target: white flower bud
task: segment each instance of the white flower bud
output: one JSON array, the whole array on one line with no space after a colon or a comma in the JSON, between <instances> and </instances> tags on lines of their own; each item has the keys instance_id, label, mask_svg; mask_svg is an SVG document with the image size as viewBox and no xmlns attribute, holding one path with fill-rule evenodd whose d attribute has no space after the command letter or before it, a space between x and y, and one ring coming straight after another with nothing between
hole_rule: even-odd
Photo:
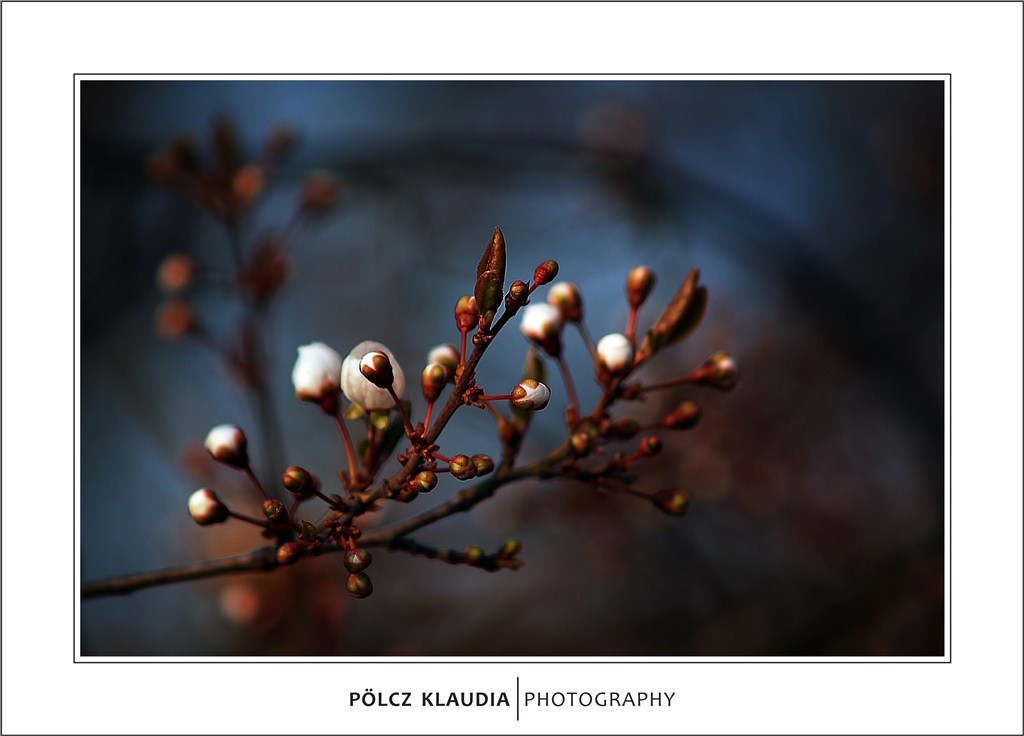
<instances>
[{"instance_id":1,"label":"white flower bud","mask_svg":"<svg viewBox=\"0 0 1024 736\"><path fill-rule=\"evenodd\" d=\"M334 397L340 386L341 359L339 354L324 343L315 342L298 347L298 356L292 372L292 378L297 397L305 401L320 402Z\"/></svg>"},{"instance_id":2,"label":"white flower bud","mask_svg":"<svg viewBox=\"0 0 1024 736\"><path fill-rule=\"evenodd\" d=\"M562 315L559 310L547 303L538 303L527 306L523 311L523 315L520 325L520 330L525 337L540 346L548 353L553 356L559 355L561 351L561 343L560 336L563 325Z\"/></svg>"},{"instance_id":3,"label":"white flower bud","mask_svg":"<svg viewBox=\"0 0 1024 736\"><path fill-rule=\"evenodd\" d=\"M248 466L249 462L247 451L247 440L241 429L231 424L223 424L213 427L205 437L204 446L213 458L219 462L238 468L244 468Z\"/></svg>"},{"instance_id":4,"label":"white flower bud","mask_svg":"<svg viewBox=\"0 0 1024 736\"><path fill-rule=\"evenodd\" d=\"M427 364L436 363L444 366L449 376L453 375L458 365L460 357L459 349L450 344L439 344L430 350L427 357Z\"/></svg>"},{"instance_id":5,"label":"white flower bud","mask_svg":"<svg viewBox=\"0 0 1024 736\"><path fill-rule=\"evenodd\" d=\"M533 379L523 379L513 390L511 403L518 408L526 410L541 410L549 403L551 392L547 385Z\"/></svg>"},{"instance_id":6,"label":"white flower bud","mask_svg":"<svg viewBox=\"0 0 1024 736\"><path fill-rule=\"evenodd\" d=\"M202 488L191 494L188 500L188 512L196 523L203 526L220 523L228 519L228 509L218 498L212 489Z\"/></svg>"},{"instance_id":7,"label":"white flower bud","mask_svg":"<svg viewBox=\"0 0 1024 736\"><path fill-rule=\"evenodd\" d=\"M633 343L624 335L617 333L611 333L601 338L596 347L598 358L603 368L609 373L615 375L627 371L633 364L635 352Z\"/></svg>"},{"instance_id":8,"label":"white flower bud","mask_svg":"<svg viewBox=\"0 0 1024 736\"><path fill-rule=\"evenodd\" d=\"M368 411L383 411L394 407L394 402L387 390L376 386L363 375L360 368L360 362L365 355L374 351L384 353L390 362L393 373L392 389L400 398L404 392L405 384L403 372L391 351L386 346L374 341L364 341L353 348L343 362L341 368L341 390L348 399Z\"/></svg>"}]
</instances>

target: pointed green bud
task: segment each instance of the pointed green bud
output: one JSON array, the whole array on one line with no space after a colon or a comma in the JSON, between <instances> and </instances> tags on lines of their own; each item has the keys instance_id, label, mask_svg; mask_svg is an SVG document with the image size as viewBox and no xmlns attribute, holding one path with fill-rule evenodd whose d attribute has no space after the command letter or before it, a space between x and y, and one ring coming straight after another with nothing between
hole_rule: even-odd
<instances>
[{"instance_id":1,"label":"pointed green bud","mask_svg":"<svg viewBox=\"0 0 1024 736\"><path fill-rule=\"evenodd\" d=\"M497 309L502 304L503 290L503 282L497 272L488 270L483 272L478 278L475 288L475 299L482 318L482 322L485 329L490 326Z\"/></svg>"},{"instance_id":2,"label":"pointed green bud","mask_svg":"<svg viewBox=\"0 0 1024 736\"><path fill-rule=\"evenodd\" d=\"M478 279L485 271L491 271L497 274L501 286L498 290L502 290L506 272L506 249L502 231L497 226L478 264L477 273Z\"/></svg>"}]
</instances>

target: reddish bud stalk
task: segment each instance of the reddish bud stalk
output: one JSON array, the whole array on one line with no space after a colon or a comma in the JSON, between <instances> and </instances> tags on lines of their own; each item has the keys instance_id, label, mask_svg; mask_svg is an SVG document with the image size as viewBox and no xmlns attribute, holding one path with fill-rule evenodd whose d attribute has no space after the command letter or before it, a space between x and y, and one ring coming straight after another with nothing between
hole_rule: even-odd
<instances>
[{"instance_id":1,"label":"reddish bud stalk","mask_svg":"<svg viewBox=\"0 0 1024 736\"><path fill-rule=\"evenodd\" d=\"M247 465L243 470L251 482L262 495L264 499L269 499L270 497L265 490L253 472L251 466Z\"/></svg>"},{"instance_id":2,"label":"reddish bud stalk","mask_svg":"<svg viewBox=\"0 0 1024 736\"><path fill-rule=\"evenodd\" d=\"M582 320L575 323L591 358L595 365L595 368L598 368L600 364L596 349L594 342Z\"/></svg>"},{"instance_id":3,"label":"reddish bud stalk","mask_svg":"<svg viewBox=\"0 0 1024 736\"><path fill-rule=\"evenodd\" d=\"M702 367L687 375L642 387L640 391L641 394L687 384L694 383L699 383L704 380L714 372L714 368Z\"/></svg>"},{"instance_id":4,"label":"reddish bud stalk","mask_svg":"<svg viewBox=\"0 0 1024 736\"><path fill-rule=\"evenodd\" d=\"M268 522L257 519L231 510L229 509L227 513L229 517L263 528L268 528L269 526Z\"/></svg>"},{"instance_id":5,"label":"reddish bud stalk","mask_svg":"<svg viewBox=\"0 0 1024 736\"><path fill-rule=\"evenodd\" d=\"M424 435L429 429L429 428L434 402L430 400L427 404L423 425Z\"/></svg>"},{"instance_id":6,"label":"reddish bud stalk","mask_svg":"<svg viewBox=\"0 0 1024 736\"><path fill-rule=\"evenodd\" d=\"M486 395L475 397L481 401L489 401L510 400L516 397L511 394L506 394L502 395Z\"/></svg>"},{"instance_id":7,"label":"reddish bud stalk","mask_svg":"<svg viewBox=\"0 0 1024 736\"><path fill-rule=\"evenodd\" d=\"M574 425L578 419L578 412L577 408L579 404L578 398L573 380L567 364L563 356L560 353L557 358L558 365L564 381L569 399L569 404L567 410L568 422L570 426Z\"/></svg>"},{"instance_id":8,"label":"reddish bud stalk","mask_svg":"<svg viewBox=\"0 0 1024 736\"><path fill-rule=\"evenodd\" d=\"M387 390L391 396L399 413L401 414L407 436L411 437L415 435L415 430L407 413L399 398L391 386L387 386Z\"/></svg>"},{"instance_id":9,"label":"reddish bud stalk","mask_svg":"<svg viewBox=\"0 0 1024 736\"><path fill-rule=\"evenodd\" d=\"M343 443L349 468L350 481L354 482L357 475L357 465L354 448L351 437L343 420L339 413L334 413L333 417Z\"/></svg>"},{"instance_id":10,"label":"reddish bud stalk","mask_svg":"<svg viewBox=\"0 0 1024 736\"><path fill-rule=\"evenodd\" d=\"M631 341L635 340L635 333L638 311L638 307L631 307L625 336Z\"/></svg>"}]
</instances>

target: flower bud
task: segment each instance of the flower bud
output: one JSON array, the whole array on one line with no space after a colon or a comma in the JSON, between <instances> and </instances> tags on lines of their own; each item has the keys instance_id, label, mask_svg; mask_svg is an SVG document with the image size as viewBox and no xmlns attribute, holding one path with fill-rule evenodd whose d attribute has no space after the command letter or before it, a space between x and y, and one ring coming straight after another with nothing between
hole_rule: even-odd
<instances>
[{"instance_id":1,"label":"flower bud","mask_svg":"<svg viewBox=\"0 0 1024 736\"><path fill-rule=\"evenodd\" d=\"M291 541L283 544L276 550L276 558L279 565L289 565L295 563L305 552L305 547L301 542Z\"/></svg>"},{"instance_id":2,"label":"flower bud","mask_svg":"<svg viewBox=\"0 0 1024 736\"><path fill-rule=\"evenodd\" d=\"M494 462L489 456L481 454L472 456L471 460L475 467L477 476L483 476L488 474L494 470Z\"/></svg>"},{"instance_id":3,"label":"flower bud","mask_svg":"<svg viewBox=\"0 0 1024 736\"><path fill-rule=\"evenodd\" d=\"M250 164L239 169L232 178L231 187L235 200L240 206L247 206L257 199L264 188L265 176L260 166Z\"/></svg>"},{"instance_id":4,"label":"flower bud","mask_svg":"<svg viewBox=\"0 0 1024 736\"><path fill-rule=\"evenodd\" d=\"M298 347L298 356L292 372L292 379L297 397L302 400L320 403L334 398L340 386L340 373L342 364L340 355L326 344L318 341Z\"/></svg>"},{"instance_id":5,"label":"flower bud","mask_svg":"<svg viewBox=\"0 0 1024 736\"><path fill-rule=\"evenodd\" d=\"M249 466L249 460L247 452L247 440L241 429L231 424L221 424L212 428L207 435L203 445L213 458L219 462L236 468L243 469Z\"/></svg>"},{"instance_id":6,"label":"flower bud","mask_svg":"<svg viewBox=\"0 0 1024 736\"><path fill-rule=\"evenodd\" d=\"M354 574L363 572L372 562L372 556L370 552L365 549L357 548L347 552L344 557L344 565L348 572Z\"/></svg>"},{"instance_id":7,"label":"flower bud","mask_svg":"<svg viewBox=\"0 0 1024 736\"><path fill-rule=\"evenodd\" d=\"M424 493L428 493L436 487L438 480L436 473L429 470L425 470L418 473L412 480L412 486L417 492Z\"/></svg>"},{"instance_id":8,"label":"flower bud","mask_svg":"<svg viewBox=\"0 0 1024 736\"><path fill-rule=\"evenodd\" d=\"M346 583L346 590L354 597L360 599L365 598L372 594L373 590L372 583L369 577L364 573L357 573L348 575Z\"/></svg>"},{"instance_id":9,"label":"flower bud","mask_svg":"<svg viewBox=\"0 0 1024 736\"><path fill-rule=\"evenodd\" d=\"M738 383L738 368L735 361L731 355L725 352L715 352L704 364L704 368L709 369L707 378L702 382L720 390L731 390Z\"/></svg>"},{"instance_id":10,"label":"flower bud","mask_svg":"<svg viewBox=\"0 0 1024 736\"><path fill-rule=\"evenodd\" d=\"M286 522L288 517L288 513L286 508L282 502L276 499L268 499L263 502L262 510L267 520L274 524L278 524Z\"/></svg>"},{"instance_id":11,"label":"flower bud","mask_svg":"<svg viewBox=\"0 0 1024 736\"><path fill-rule=\"evenodd\" d=\"M510 538L504 542L497 555L502 559L510 559L519 554L522 548L520 540L516 538Z\"/></svg>"},{"instance_id":12,"label":"flower bud","mask_svg":"<svg viewBox=\"0 0 1024 736\"><path fill-rule=\"evenodd\" d=\"M405 387L404 374L391 351L380 343L373 341L364 341L357 345L347 356L341 366L341 390L350 401L368 411L385 411L394 407L394 402L389 392L370 381L361 371L361 362L368 353L374 352L381 353L387 358L392 370L392 378L391 387L397 396L402 396ZM378 367L383 364L376 362Z\"/></svg>"},{"instance_id":13,"label":"flower bud","mask_svg":"<svg viewBox=\"0 0 1024 736\"><path fill-rule=\"evenodd\" d=\"M440 344L431 349L427 357L427 364L436 363L441 365L446 369L446 374L449 379L453 377L459 362L460 356L459 349L453 345L449 344Z\"/></svg>"},{"instance_id":14,"label":"flower bud","mask_svg":"<svg viewBox=\"0 0 1024 736\"><path fill-rule=\"evenodd\" d=\"M306 499L313 496L316 489L316 483L313 475L303 468L299 466L291 466L282 474L282 482L285 488L293 494L298 499Z\"/></svg>"},{"instance_id":15,"label":"flower bud","mask_svg":"<svg viewBox=\"0 0 1024 736\"><path fill-rule=\"evenodd\" d=\"M691 400L685 400L662 420L662 426L671 429L688 429L696 425L700 418L702 413L701 407Z\"/></svg>"},{"instance_id":16,"label":"flower bud","mask_svg":"<svg viewBox=\"0 0 1024 736\"><path fill-rule=\"evenodd\" d=\"M662 443L660 438L654 435L650 435L642 438L638 449L641 454L648 457L656 455L662 450Z\"/></svg>"},{"instance_id":17,"label":"flower bud","mask_svg":"<svg viewBox=\"0 0 1024 736\"><path fill-rule=\"evenodd\" d=\"M645 302L651 291L655 282L655 275L647 266L638 266L631 269L627 277L626 286L627 297L631 309L637 309Z\"/></svg>"},{"instance_id":18,"label":"flower bud","mask_svg":"<svg viewBox=\"0 0 1024 736\"><path fill-rule=\"evenodd\" d=\"M590 453L593 447L593 441L590 435L585 432L577 432L570 437L570 448L574 455L578 457L585 457Z\"/></svg>"},{"instance_id":19,"label":"flower bud","mask_svg":"<svg viewBox=\"0 0 1024 736\"><path fill-rule=\"evenodd\" d=\"M621 439L630 439L638 434L640 430L639 422L634 417L623 417L609 424L607 432L610 437Z\"/></svg>"},{"instance_id":20,"label":"flower bud","mask_svg":"<svg viewBox=\"0 0 1024 736\"><path fill-rule=\"evenodd\" d=\"M186 336L194 330L197 322L194 310L189 302L182 299L170 299L162 304L157 311L155 318L155 327L158 333L169 338L176 339Z\"/></svg>"},{"instance_id":21,"label":"flower bud","mask_svg":"<svg viewBox=\"0 0 1024 736\"><path fill-rule=\"evenodd\" d=\"M583 313L582 298L576 285L569 282L559 282L551 286L547 296L547 302L558 310L565 321L574 322L581 322Z\"/></svg>"},{"instance_id":22,"label":"flower bud","mask_svg":"<svg viewBox=\"0 0 1024 736\"><path fill-rule=\"evenodd\" d=\"M458 301L454 310L457 327L461 331L467 331L473 329L478 323L480 314L475 297L464 295Z\"/></svg>"},{"instance_id":23,"label":"flower bud","mask_svg":"<svg viewBox=\"0 0 1024 736\"><path fill-rule=\"evenodd\" d=\"M424 369L421 376L421 385L423 396L427 402L433 402L437 400L447 382L449 372L441 363L429 363Z\"/></svg>"},{"instance_id":24,"label":"flower bud","mask_svg":"<svg viewBox=\"0 0 1024 736\"><path fill-rule=\"evenodd\" d=\"M213 490L206 488L202 488L191 494L188 500L188 511L193 520L201 526L211 525L224 522L229 516L228 509L217 497Z\"/></svg>"},{"instance_id":25,"label":"flower bud","mask_svg":"<svg viewBox=\"0 0 1024 736\"><path fill-rule=\"evenodd\" d=\"M330 174L322 172L310 174L303 183L301 193L300 206L303 211L312 214L323 214L334 208L339 198L340 186L335 178Z\"/></svg>"},{"instance_id":26,"label":"flower bud","mask_svg":"<svg viewBox=\"0 0 1024 736\"><path fill-rule=\"evenodd\" d=\"M468 480L476 476L477 472L476 467L470 457L464 454L460 454L452 457L449 465L449 469L453 477L459 480Z\"/></svg>"},{"instance_id":27,"label":"flower bud","mask_svg":"<svg viewBox=\"0 0 1024 736\"><path fill-rule=\"evenodd\" d=\"M680 516L684 515L689 504L688 498L683 492L670 489L664 489L658 491L652 495L652 501L658 509L672 516Z\"/></svg>"},{"instance_id":28,"label":"flower bud","mask_svg":"<svg viewBox=\"0 0 1024 736\"><path fill-rule=\"evenodd\" d=\"M363 356L359 364L360 373L374 385L385 390L393 385L394 373L390 361L386 355L379 351L371 351Z\"/></svg>"},{"instance_id":29,"label":"flower bud","mask_svg":"<svg viewBox=\"0 0 1024 736\"><path fill-rule=\"evenodd\" d=\"M518 309L526 304L529 294L529 286L521 280L515 280L510 286L505 301L506 308L513 311Z\"/></svg>"},{"instance_id":30,"label":"flower bud","mask_svg":"<svg viewBox=\"0 0 1024 736\"><path fill-rule=\"evenodd\" d=\"M602 368L610 374L617 375L625 373L632 367L635 355L634 344L625 336L618 333L612 333L601 338L596 347L598 358Z\"/></svg>"},{"instance_id":31,"label":"flower bud","mask_svg":"<svg viewBox=\"0 0 1024 736\"><path fill-rule=\"evenodd\" d=\"M181 292L190 286L194 279L196 272L196 265L193 259L187 255L180 253L174 253L167 256L161 261L157 271L157 286L164 294L173 294Z\"/></svg>"},{"instance_id":32,"label":"flower bud","mask_svg":"<svg viewBox=\"0 0 1024 736\"><path fill-rule=\"evenodd\" d=\"M540 286L549 283L557 276L559 269L558 263L552 259L539 265L535 270L533 278L534 286Z\"/></svg>"},{"instance_id":33,"label":"flower bud","mask_svg":"<svg viewBox=\"0 0 1024 736\"><path fill-rule=\"evenodd\" d=\"M561 354L561 333L563 326L561 313L549 304L530 304L524 311L520 326L520 330L525 337L538 345L554 358Z\"/></svg>"},{"instance_id":34,"label":"flower bud","mask_svg":"<svg viewBox=\"0 0 1024 736\"><path fill-rule=\"evenodd\" d=\"M547 385L533 379L524 379L512 390L512 404L517 408L536 411L545 408L549 402L551 393Z\"/></svg>"},{"instance_id":35,"label":"flower bud","mask_svg":"<svg viewBox=\"0 0 1024 736\"><path fill-rule=\"evenodd\" d=\"M475 546L466 547L465 554L467 563L473 565L479 564L485 557L485 553L482 548Z\"/></svg>"}]
</instances>

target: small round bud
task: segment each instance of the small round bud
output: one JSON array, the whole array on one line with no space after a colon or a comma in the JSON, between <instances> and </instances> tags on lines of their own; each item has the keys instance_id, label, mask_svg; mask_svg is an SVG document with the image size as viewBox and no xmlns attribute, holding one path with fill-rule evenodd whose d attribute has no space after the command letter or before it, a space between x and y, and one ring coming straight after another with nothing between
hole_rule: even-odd
<instances>
[{"instance_id":1,"label":"small round bud","mask_svg":"<svg viewBox=\"0 0 1024 736\"><path fill-rule=\"evenodd\" d=\"M639 422L634 417L623 417L610 424L607 431L609 436L619 439L630 439L638 434L640 430Z\"/></svg>"},{"instance_id":2,"label":"small round bud","mask_svg":"<svg viewBox=\"0 0 1024 736\"><path fill-rule=\"evenodd\" d=\"M569 282L559 282L550 287L547 297L547 302L558 310L565 321L574 322L581 322L583 313L582 298L576 285Z\"/></svg>"},{"instance_id":3,"label":"small round bud","mask_svg":"<svg viewBox=\"0 0 1024 736\"><path fill-rule=\"evenodd\" d=\"M294 495L297 499L304 499L312 497L316 488L316 483L313 475L303 468L299 466L291 466L282 474L282 482L285 488Z\"/></svg>"},{"instance_id":4,"label":"small round bud","mask_svg":"<svg viewBox=\"0 0 1024 736\"><path fill-rule=\"evenodd\" d=\"M215 460L224 464L237 468L243 469L249 466L249 460L247 452L247 440L241 429L231 424L221 424L212 428L207 435L204 442L204 447Z\"/></svg>"},{"instance_id":5,"label":"small round bud","mask_svg":"<svg viewBox=\"0 0 1024 736\"><path fill-rule=\"evenodd\" d=\"M652 501L658 509L672 516L680 516L684 515L689 504L688 499L684 493L680 491L669 489L662 489L653 494Z\"/></svg>"},{"instance_id":6,"label":"small round bud","mask_svg":"<svg viewBox=\"0 0 1024 736\"><path fill-rule=\"evenodd\" d=\"M498 556L503 559L510 559L519 554L522 548L520 540L516 538L510 538L504 542L498 553Z\"/></svg>"},{"instance_id":7,"label":"small round bud","mask_svg":"<svg viewBox=\"0 0 1024 736\"><path fill-rule=\"evenodd\" d=\"M427 357L427 364L436 363L442 365L445 369L449 378L453 377L459 362L460 356L459 349L453 345L449 344L440 344L431 349Z\"/></svg>"},{"instance_id":8,"label":"small round bud","mask_svg":"<svg viewBox=\"0 0 1024 736\"><path fill-rule=\"evenodd\" d=\"M372 583L369 577L364 573L349 574L346 583L346 590L354 597L360 599L365 598L372 594L373 590Z\"/></svg>"},{"instance_id":9,"label":"small round bud","mask_svg":"<svg viewBox=\"0 0 1024 736\"><path fill-rule=\"evenodd\" d=\"M548 386L534 379L524 379L513 389L511 403L516 407L520 409L537 411L546 407L549 402L551 394Z\"/></svg>"},{"instance_id":10,"label":"small round bud","mask_svg":"<svg viewBox=\"0 0 1024 736\"><path fill-rule=\"evenodd\" d=\"M197 270L194 260L187 255L180 253L174 253L167 256L161 261L157 271L157 286L165 294L176 294L188 288L193 281Z\"/></svg>"},{"instance_id":11,"label":"small round bud","mask_svg":"<svg viewBox=\"0 0 1024 736\"><path fill-rule=\"evenodd\" d=\"M449 465L449 469L453 477L459 480L468 480L476 476L477 472L476 467L471 458L463 453L452 457Z\"/></svg>"},{"instance_id":12,"label":"small round bud","mask_svg":"<svg viewBox=\"0 0 1024 736\"><path fill-rule=\"evenodd\" d=\"M710 369L708 378L704 380L706 384L721 390L731 390L738 383L738 368L734 359L731 355L725 352L716 352L704 363L704 367Z\"/></svg>"},{"instance_id":13,"label":"small round bud","mask_svg":"<svg viewBox=\"0 0 1024 736\"><path fill-rule=\"evenodd\" d=\"M610 374L617 375L627 372L633 365L635 354L634 343L624 335L617 333L612 333L601 338L596 347L598 358L602 368Z\"/></svg>"},{"instance_id":14,"label":"small round bud","mask_svg":"<svg viewBox=\"0 0 1024 736\"><path fill-rule=\"evenodd\" d=\"M650 435L642 438L638 449L641 454L648 457L656 455L662 450L662 442L658 436Z\"/></svg>"},{"instance_id":15,"label":"small round bud","mask_svg":"<svg viewBox=\"0 0 1024 736\"><path fill-rule=\"evenodd\" d=\"M448 380L449 372L441 363L429 363L423 370L421 377L421 386L424 399L430 403L437 400Z\"/></svg>"},{"instance_id":16,"label":"small round bud","mask_svg":"<svg viewBox=\"0 0 1024 736\"><path fill-rule=\"evenodd\" d=\"M510 309L517 309L525 305L529 295L529 286L521 280L516 280L510 285L506 300L506 307Z\"/></svg>"},{"instance_id":17,"label":"small round bud","mask_svg":"<svg viewBox=\"0 0 1024 736\"><path fill-rule=\"evenodd\" d=\"M394 374L389 358L381 351L372 351L365 354L360 360L359 367L363 376L375 386L384 389L391 387L394 381Z\"/></svg>"},{"instance_id":18,"label":"small round bud","mask_svg":"<svg viewBox=\"0 0 1024 736\"><path fill-rule=\"evenodd\" d=\"M461 331L470 330L478 324L480 314L475 297L464 295L458 301L454 310L457 327Z\"/></svg>"},{"instance_id":19,"label":"small round bud","mask_svg":"<svg viewBox=\"0 0 1024 736\"><path fill-rule=\"evenodd\" d=\"M339 196L340 186L336 179L330 174L322 172L317 172L308 176L302 186L300 206L304 212L315 214L323 214L332 209L337 203Z\"/></svg>"},{"instance_id":20,"label":"small round bud","mask_svg":"<svg viewBox=\"0 0 1024 736\"><path fill-rule=\"evenodd\" d=\"M344 557L344 565L348 572L353 574L360 573L370 566L372 559L372 555L365 549L357 548L347 552Z\"/></svg>"},{"instance_id":21,"label":"small round bud","mask_svg":"<svg viewBox=\"0 0 1024 736\"><path fill-rule=\"evenodd\" d=\"M693 400L685 400L662 420L662 426L671 429L689 429L697 424L702 414L701 408Z\"/></svg>"},{"instance_id":22,"label":"small round bud","mask_svg":"<svg viewBox=\"0 0 1024 736\"><path fill-rule=\"evenodd\" d=\"M647 266L638 266L631 269L627 277L626 286L626 291L629 304L632 309L637 309L645 302L651 291L655 282L655 275Z\"/></svg>"},{"instance_id":23,"label":"small round bud","mask_svg":"<svg viewBox=\"0 0 1024 736\"><path fill-rule=\"evenodd\" d=\"M299 558L305 554L305 547L302 543L293 541L283 543L276 551L276 558L279 565L289 565L295 563Z\"/></svg>"},{"instance_id":24,"label":"small round bud","mask_svg":"<svg viewBox=\"0 0 1024 736\"><path fill-rule=\"evenodd\" d=\"M483 476L488 474L494 470L494 462L489 456L480 454L472 456L471 460L475 467L477 476Z\"/></svg>"},{"instance_id":25,"label":"small round bud","mask_svg":"<svg viewBox=\"0 0 1024 736\"><path fill-rule=\"evenodd\" d=\"M428 493L436 487L438 480L436 473L429 470L425 470L419 472L412 480L412 486L417 492L424 493Z\"/></svg>"},{"instance_id":26,"label":"small round bud","mask_svg":"<svg viewBox=\"0 0 1024 736\"><path fill-rule=\"evenodd\" d=\"M533 278L534 285L538 286L546 284L550 282L557 276L559 269L558 263L552 259L539 265L535 270Z\"/></svg>"},{"instance_id":27,"label":"small round bud","mask_svg":"<svg viewBox=\"0 0 1024 736\"><path fill-rule=\"evenodd\" d=\"M465 552L466 556L466 561L468 564L475 565L483 561L485 557L485 552L479 547L475 546L471 546L466 548Z\"/></svg>"},{"instance_id":28,"label":"small round bud","mask_svg":"<svg viewBox=\"0 0 1024 736\"><path fill-rule=\"evenodd\" d=\"M347 398L367 411L384 411L394 408L394 402L388 390L373 383L363 374L361 362L368 353L382 353L389 362L393 375L390 386L396 395L402 396L405 388L404 374L395 357L387 347L378 342L368 340L361 343L351 350L341 365L341 390ZM375 361L379 365L384 365L379 361Z\"/></svg>"},{"instance_id":29,"label":"small round bud","mask_svg":"<svg viewBox=\"0 0 1024 736\"><path fill-rule=\"evenodd\" d=\"M590 435L585 432L577 432L572 435L569 442L571 450L576 457L583 457L588 456L593 447L593 440Z\"/></svg>"},{"instance_id":30,"label":"small round bud","mask_svg":"<svg viewBox=\"0 0 1024 736\"><path fill-rule=\"evenodd\" d=\"M228 509L217 497L213 490L206 488L202 488L192 493L188 500L188 511L193 520L201 526L211 525L223 522L229 517Z\"/></svg>"},{"instance_id":31,"label":"small round bud","mask_svg":"<svg viewBox=\"0 0 1024 736\"><path fill-rule=\"evenodd\" d=\"M252 203L259 196L263 189L265 181L265 177L261 168L256 165L247 165L237 171L231 182L232 192L237 202L242 206L246 206Z\"/></svg>"},{"instance_id":32,"label":"small round bud","mask_svg":"<svg viewBox=\"0 0 1024 736\"><path fill-rule=\"evenodd\" d=\"M529 305L524 311L520 326L520 330L525 337L538 345L549 354L556 357L561 353L561 333L563 326L561 313L557 309L546 303Z\"/></svg>"},{"instance_id":33,"label":"small round bud","mask_svg":"<svg viewBox=\"0 0 1024 736\"><path fill-rule=\"evenodd\" d=\"M298 347L298 356L292 372L292 379L298 399L319 403L335 398L340 386L340 374L342 363L340 355L330 347L321 342L315 342Z\"/></svg>"},{"instance_id":34,"label":"small round bud","mask_svg":"<svg viewBox=\"0 0 1024 736\"><path fill-rule=\"evenodd\" d=\"M160 306L155 316L155 327L158 333L165 337L176 339L183 337L191 333L196 328L197 320L194 310L189 302L182 299L170 299Z\"/></svg>"},{"instance_id":35,"label":"small round bud","mask_svg":"<svg viewBox=\"0 0 1024 736\"><path fill-rule=\"evenodd\" d=\"M270 523L278 524L286 522L288 517L287 509L281 501L274 499L266 499L263 503L262 509L265 516Z\"/></svg>"}]
</instances>

